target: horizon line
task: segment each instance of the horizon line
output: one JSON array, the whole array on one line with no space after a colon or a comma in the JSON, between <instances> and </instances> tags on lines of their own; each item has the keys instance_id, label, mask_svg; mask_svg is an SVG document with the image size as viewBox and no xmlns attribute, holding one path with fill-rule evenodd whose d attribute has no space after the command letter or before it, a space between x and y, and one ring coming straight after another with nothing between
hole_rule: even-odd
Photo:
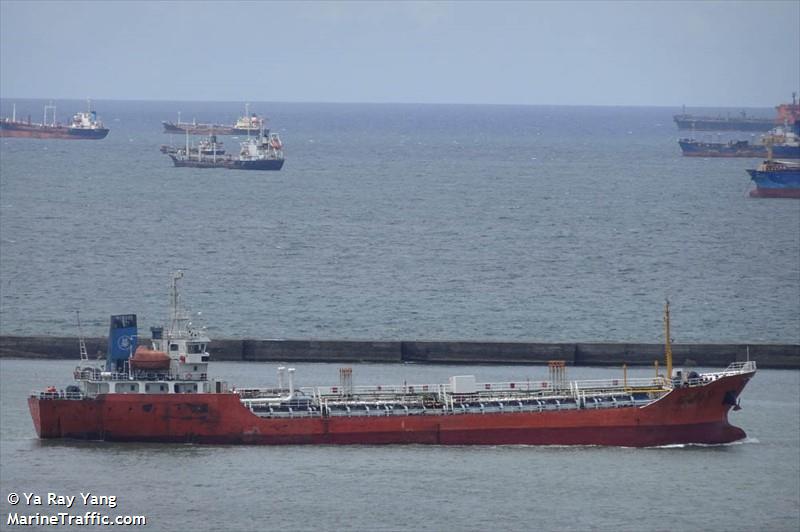
<instances>
[{"instance_id":1,"label":"horizon line","mask_svg":"<svg viewBox=\"0 0 800 532\"><path fill-rule=\"evenodd\" d=\"M25 100L58 101L84 101L88 99L95 101L126 102L159 102L168 103L172 102L189 103L258 103L291 104L353 105L399 105L462 106L555 107L623 107L646 108L678 108L682 107L693 108L729 108L733 109L752 108L773 108L781 103L769 105L749 105L673 104L617 104L607 103L603 104L549 103L520 103L514 102L508 103L486 102L413 102L391 101L331 101L309 100L244 100L222 99L218 100L208 99L134 98L88 98L66 97L18 97L0 96L0 101Z\"/></svg>"}]
</instances>

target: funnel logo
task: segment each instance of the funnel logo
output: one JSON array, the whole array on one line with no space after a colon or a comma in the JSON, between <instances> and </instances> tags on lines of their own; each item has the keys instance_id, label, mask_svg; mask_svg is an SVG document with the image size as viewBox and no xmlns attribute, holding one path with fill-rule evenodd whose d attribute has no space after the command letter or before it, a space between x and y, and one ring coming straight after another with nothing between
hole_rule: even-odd
<instances>
[{"instance_id":1,"label":"funnel logo","mask_svg":"<svg viewBox=\"0 0 800 532\"><path fill-rule=\"evenodd\" d=\"M122 335L124 336L119 337L117 341L117 344L120 349L125 350L129 350L131 347L131 337L126 335Z\"/></svg>"}]
</instances>

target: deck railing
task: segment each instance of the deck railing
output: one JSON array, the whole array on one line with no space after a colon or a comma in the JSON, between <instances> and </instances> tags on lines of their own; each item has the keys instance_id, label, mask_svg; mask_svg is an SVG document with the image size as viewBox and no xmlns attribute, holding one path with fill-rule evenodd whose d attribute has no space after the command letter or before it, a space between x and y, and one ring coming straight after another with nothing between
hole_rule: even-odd
<instances>
[{"instance_id":1,"label":"deck railing","mask_svg":"<svg viewBox=\"0 0 800 532\"><path fill-rule=\"evenodd\" d=\"M29 396L40 399L64 399L77 400L82 399L86 396L79 392L67 392L63 390L57 391L32 391Z\"/></svg>"},{"instance_id":2,"label":"deck railing","mask_svg":"<svg viewBox=\"0 0 800 532\"><path fill-rule=\"evenodd\" d=\"M726 369L719 373L724 376L743 373L752 372L757 370L756 362L751 360L746 360L748 361L734 362L730 363Z\"/></svg>"},{"instance_id":3,"label":"deck railing","mask_svg":"<svg viewBox=\"0 0 800 532\"><path fill-rule=\"evenodd\" d=\"M181 378L181 376L166 372L140 372L133 375L133 376L126 372L110 372L99 370L95 368L76 368L73 373L74 380L85 380L95 382L120 381L205 381L209 379L207 373L190 373L191 378Z\"/></svg>"}]
</instances>

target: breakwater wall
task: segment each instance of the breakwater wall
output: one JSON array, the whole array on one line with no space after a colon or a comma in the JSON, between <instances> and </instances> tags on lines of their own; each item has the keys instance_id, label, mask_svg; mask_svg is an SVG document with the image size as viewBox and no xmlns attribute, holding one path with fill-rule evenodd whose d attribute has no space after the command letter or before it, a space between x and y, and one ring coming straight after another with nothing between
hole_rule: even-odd
<instances>
[{"instance_id":1,"label":"breakwater wall","mask_svg":"<svg viewBox=\"0 0 800 532\"><path fill-rule=\"evenodd\" d=\"M569 365L586 366L652 365L654 360L663 361L664 346L660 344L600 342L592 343L571 342L555 343L456 341L392 341L215 339L209 348L213 360L233 361L316 362L350 363L354 362L462 364L544 364L549 360L565 360ZM800 369L800 344L673 344L673 358L676 366L694 366L723 367L733 361L744 361L748 358L757 361L759 368ZM78 359L78 340L73 337L19 336L0 336L0 357ZM86 338L86 345L90 358L105 355L107 342L106 338ZM150 340L142 338L143 343Z\"/></svg>"}]
</instances>

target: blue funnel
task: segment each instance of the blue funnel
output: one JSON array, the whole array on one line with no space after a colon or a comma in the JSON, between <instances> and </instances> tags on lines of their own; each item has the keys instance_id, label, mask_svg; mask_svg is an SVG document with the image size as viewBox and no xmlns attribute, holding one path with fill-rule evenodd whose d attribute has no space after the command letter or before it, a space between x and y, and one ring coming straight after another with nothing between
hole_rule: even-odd
<instances>
[{"instance_id":1,"label":"blue funnel","mask_svg":"<svg viewBox=\"0 0 800 532\"><path fill-rule=\"evenodd\" d=\"M107 361L106 367L107 371L114 371L119 372L124 371L124 363L136 350L138 333L136 315L134 314L128 314L124 315L113 315L110 319L110 327L108 340Z\"/></svg>"}]
</instances>

